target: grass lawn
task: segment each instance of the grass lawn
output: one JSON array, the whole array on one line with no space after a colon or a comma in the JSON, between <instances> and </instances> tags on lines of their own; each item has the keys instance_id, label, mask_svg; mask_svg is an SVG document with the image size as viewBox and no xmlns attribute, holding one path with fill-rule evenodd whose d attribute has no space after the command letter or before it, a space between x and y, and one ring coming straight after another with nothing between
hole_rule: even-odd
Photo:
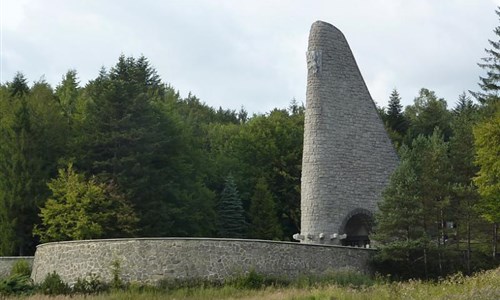
<instances>
[{"instance_id":1,"label":"grass lawn","mask_svg":"<svg viewBox=\"0 0 500 300\"><path fill-rule=\"evenodd\" d=\"M99 295L86 296L82 295L62 296L53 296L37 295L18 297L0 298L1 299L29 299L64 300L68 299L77 300L83 299L90 300L103 300L114 299L118 300L135 299L141 300L152 299L256 299L368 299L423 299L427 300L436 299L500 299L500 268L494 270L486 271L471 277L465 277L461 275L455 275L436 283L432 282L414 281L386 283L376 283L370 286L342 286L325 282L304 287L293 286L287 287L278 287L270 286L257 289L241 288L233 286L184 288L168 290L150 289L138 289L130 288L126 291L116 291Z\"/></svg>"}]
</instances>

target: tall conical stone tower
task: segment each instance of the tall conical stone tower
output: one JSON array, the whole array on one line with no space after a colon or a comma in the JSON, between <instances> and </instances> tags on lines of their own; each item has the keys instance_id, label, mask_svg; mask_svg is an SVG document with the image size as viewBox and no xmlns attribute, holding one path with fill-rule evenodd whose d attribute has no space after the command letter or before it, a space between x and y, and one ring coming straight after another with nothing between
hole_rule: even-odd
<instances>
[{"instance_id":1,"label":"tall conical stone tower","mask_svg":"<svg viewBox=\"0 0 500 300\"><path fill-rule=\"evenodd\" d=\"M313 24L310 32L307 59L308 72L301 191L301 233L293 237L307 243L331 244L369 247L369 235L373 214L377 209L377 203L381 198L381 193L388 183L390 175L398 164L398 158L388 136L347 42L342 32L332 25L318 20Z\"/></svg>"}]
</instances>

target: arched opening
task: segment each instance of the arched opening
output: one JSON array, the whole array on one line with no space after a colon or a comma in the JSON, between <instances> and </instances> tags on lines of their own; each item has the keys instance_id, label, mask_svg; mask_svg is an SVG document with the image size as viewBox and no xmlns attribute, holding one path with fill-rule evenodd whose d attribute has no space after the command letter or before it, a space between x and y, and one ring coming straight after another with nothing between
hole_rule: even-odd
<instances>
[{"instance_id":1,"label":"arched opening","mask_svg":"<svg viewBox=\"0 0 500 300\"><path fill-rule=\"evenodd\" d=\"M369 247L370 243L369 235L370 235L372 228L372 219L371 215L364 213L356 213L349 218L345 224L344 231L346 238L342 240L342 246L365 247Z\"/></svg>"}]
</instances>

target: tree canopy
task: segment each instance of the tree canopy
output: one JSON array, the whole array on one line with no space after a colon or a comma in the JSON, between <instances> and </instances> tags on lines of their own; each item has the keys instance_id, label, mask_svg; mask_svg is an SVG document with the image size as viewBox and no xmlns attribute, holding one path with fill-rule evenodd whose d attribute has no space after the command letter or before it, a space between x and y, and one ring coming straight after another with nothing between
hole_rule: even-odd
<instances>
[{"instance_id":1,"label":"tree canopy","mask_svg":"<svg viewBox=\"0 0 500 300\"><path fill-rule=\"evenodd\" d=\"M47 183L51 193L40 213L41 221L41 226L35 227L34 233L39 236L42 242L89 239L98 238L110 238L131 236L136 233L138 220L132 207L121 193L117 189L116 185L112 182L104 183L97 182L95 177L86 180L83 175L76 173L71 163L64 169L59 169L58 177Z\"/></svg>"}]
</instances>

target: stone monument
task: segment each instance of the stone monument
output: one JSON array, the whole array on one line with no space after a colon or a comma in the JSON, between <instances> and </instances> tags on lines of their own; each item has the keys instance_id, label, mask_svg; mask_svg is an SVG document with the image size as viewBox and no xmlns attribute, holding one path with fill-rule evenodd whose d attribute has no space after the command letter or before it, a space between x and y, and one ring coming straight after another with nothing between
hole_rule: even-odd
<instances>
[{"instance_id":1,"label":"stone monument","mask_svg":"<svg viewBox=\"0 0 500 300\"><path fill-rule=\"evenodd\" d=\"M381 198L381 193L388 183L390 175L398 164L398 158L384 127L348 44L342 32L332 25L318 20L311 26L307 56L307 66L308 70L301 189L301 232L293 237L305 243L370 247L369 237L374 213L377 209L377 203Z\"/></svg>"}]
</instances>

